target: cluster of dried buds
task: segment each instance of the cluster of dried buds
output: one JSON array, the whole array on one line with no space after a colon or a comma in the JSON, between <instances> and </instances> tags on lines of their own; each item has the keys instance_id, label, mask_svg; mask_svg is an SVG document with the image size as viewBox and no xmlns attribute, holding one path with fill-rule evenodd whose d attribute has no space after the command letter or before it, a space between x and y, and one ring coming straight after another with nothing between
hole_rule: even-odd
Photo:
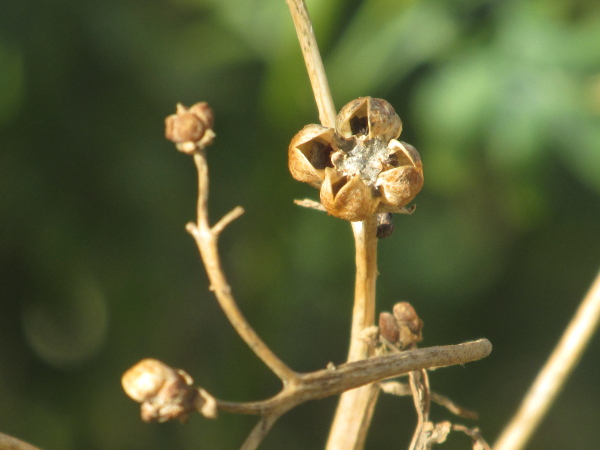
<instances>
[{"instance_id":1,"label":"cluster of dried buds","mask_svg":"<svg viewBox=\"0 0 600 450\"><path fill-rule=\"evenodd\" d=\"M418 316L415 310L411 304L407 302L400 302L394 305L392 313L386 312L381 313L379 319L379 332L381 337L397 348L403 350L415 348L417 343L423 340L422 332L423 322Z\"/></svg>"},{"instance_id":2,"label":"cluster of dried buds","mask_svg":"<svg viewBox=\"0 0 600 450\"><path fill-rule=\"evenodd\" d=\"M294 178L320 189L321 204L330 215L349 221L361 221L376 213L407 212L403 208L418 194L423 184L423 169L419 153L411 145L397 140L402 130L402 122L390 104L385 100L369 97L362 97L352 101L343 107L336 119L335 129L313 124L308 125L295 135L289 146L289 170Z\"/></svg>"},{"instance_id":3,"label":"cluster of dried buds","mask_svg":"<svg viewBox=\"0 0 600 450\"><path fill-rule=\"evenodd\" d=\"M206 147L212 143L215 137L213 130L214 119L213 112L206 102L198 102L188 109L181 104L177 104L176 113L165 118L165 132L166 138L174 142L178 150L187 154L191 154Z\"/></svg>"},{"instance_id":4,"label":"cluster of dried buds","mask_svg":"<svg viewBox=\"0 0 600 450\"><path fill-rule=\"evenodd\" d=\"M122 386L128 396L141 404L141 419L147 422L164 422L174 419L178 419L183 422L187 420L190 413L196 411L208 418L216 418L217 408L216 400L203 389L193 387L193 379L183 370L172 368L156 359L144 359L129 369L122 377Z\"/></svg>"}]
</instances>

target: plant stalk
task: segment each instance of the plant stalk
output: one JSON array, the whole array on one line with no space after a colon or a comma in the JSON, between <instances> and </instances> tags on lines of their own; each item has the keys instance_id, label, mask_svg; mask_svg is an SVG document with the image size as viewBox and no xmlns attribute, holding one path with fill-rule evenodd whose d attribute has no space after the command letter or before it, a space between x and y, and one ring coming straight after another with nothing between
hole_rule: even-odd
<instances>
[{"instance_id":1,"label":"plant stalk","mask_svg":"<svg viewBox=\"0 0 600 450\"><path fill-rule=\"evenodd\" d=\"M364 329L374 324L375 312L375 289L377 273L377 258L376 215L362 222L353 222L352 226L356 245L356 266L355 297L353 310L351 336L348 362L368 358L370 350L366 342L361 339L361 334ZM342 394L330 433L327 445L328 450L344 449L351 450L362 450L379 392L377 384L370 384ZM336 113L326 75L312 26L304 0L286 0L289 7L298 37L319 113L321 124L327 127L334 127Z\"/></svg>"},{"instance_id":2,"label":"plant stalk","mask_svg":"<svg viewBox=\"0 0 600 450\"><path fill-rule=\"evenodd\" d=\"M525 447L529 439L543 418L578 362L584 350L597 327L600 320L600 271L596 277L594 282L565 331L562 337L526 395L519 409L492 448L495 450L519 450Z\"/></svg>"},{"instance_id":3,"label":"plant stalk","mask_svg":"<svg viewBox=\"0 0 600 450\"><path fill-rule=\"evenodd\" d=\"M352 223L356 248L356 268L355 293L348 363L371 357L372 350L361 336L364 329L373 325L375 320L377 264L377 219L375 215L364 221ZM363 448L379 392L378 384L373 383L357 389L348 391L341 395L336 414L330 432L326 448L328 450L343 449L358 450Z\"/></svg>"}]
</instances>

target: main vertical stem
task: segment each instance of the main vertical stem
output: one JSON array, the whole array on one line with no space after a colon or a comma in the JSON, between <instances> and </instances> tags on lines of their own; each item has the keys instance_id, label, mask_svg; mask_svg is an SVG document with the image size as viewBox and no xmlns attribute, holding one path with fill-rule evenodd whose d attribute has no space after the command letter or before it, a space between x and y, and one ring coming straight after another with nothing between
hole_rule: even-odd
<instances>
[{"instance_id":1,"label":"main vertical stem","mask_svg":"<svg viewBox=\"0 0 600 450\"><path fill-rule=\"evenodd\" d=\"M336 112L314 32L304 0L286 0L292 16L312 88L319 113L321 124L326 127L335 127Z\"/></svg>"},{"instance_id":2,"label":"main vertical stem","mask_svg":"<svg viewBox=\"0 0 600 450\"><path fill-rule=\"evenodd\" d=\"M348 357L348 361L355 361L369 357L372 350L362 336L362 331L366 328L373 325L375 320L375 303L377 268L377 220L375 215L362 222L353 222L352 224L356 246L356 269L355 294L350 345ZM326 450L359 450L363 448L367 433L379 392L378 386L374 383L343 393L340 399L327 444Z\"/></svg>"},{"instance_id":3,"label":"main vertical stem","mask_svg":"<svg viewBox=\"0 0 600 450\"><path fill-rule=\"evenodd\" d=\"M366 342L361 336L363 329L374 324L375 316L375 303L377 271L377 216L373 215L363 222L353 222L352 227L355 239L356 255L356 268L355 291L350 347L348 357L349 362L363 359L369 356L370 349Z\"/></svg>"},{"instance_id":4,"label":"main vertical stem","mask_svg":"<svg viewBox=\"0 0 600 450\"><path fill-rule=\"evenodd\" d=\"M368 358L370 350L366 342L361 339L361 334L364 329L374 324L375 314L375 293L377 273L377 223L376 214L364 221L352 223L356 247L356 271L355 294L350 345L348 362ZM377 385L367 385L342 394L330 433L326 450L362 450L379 391ZM314 33L304 0L286 0L291 12L319 112L321 125L332 128L335 124L335 109Z\"/></svg>"}]
</instances>

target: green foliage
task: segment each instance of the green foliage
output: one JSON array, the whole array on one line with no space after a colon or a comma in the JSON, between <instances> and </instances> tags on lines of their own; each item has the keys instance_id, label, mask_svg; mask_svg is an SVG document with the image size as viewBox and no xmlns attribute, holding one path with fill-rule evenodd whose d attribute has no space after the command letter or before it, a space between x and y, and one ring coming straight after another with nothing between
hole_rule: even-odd
<instances>
[{"instance_id":1,"label":"green foliage","mask_svg":"<svg viewBox=\"0 0 600 450\"><path fill-rule=\"evenodd\" d=\"M353 248L347 223L292 205L293 198L316 197L316 190L291 180L286 167L288 141L301 127L319 120L285 1L199 0L152 2L114 1L100 2L11 2L0 15L0 297L3 303L0 325L0 429L48 449L237 448L255 419L223 415L215 423L195 417L189 424L141 424L136 406L121 391L118 378L127 367L150 355L189 372L199 384L221 399L250 400L272 395L279 386L228 326L209 291L194 245L182 226L193 217L196 185L193 163L163 139L163 118L174 111L175 102L209 101L215 111L217 140L209 152L213 219L240 203L248 212L222 235L223 259L242 310L271 347L296 370L313 370L345 359L353 285ZM463 368L434 372L432 387L480 413L482 434L492 442L557 339L598 268L600 214L600 7L596 1L373 0L354 2L308 0L337 107L362 94L381 97L393 104L405 124L402 138L417 147L424 161L425 185L414 216L395 217L396 234L381 243L379 308L384 311L400 300L410 300L425 322L423 345L447 344L485 336L495 345L491 358ZM599 341L597 337L532 444L532 449L596 448L593 429L600 419L597 381ZM331 400L303 406L278 423L264 448L306 449L323 447L335 403ZM388 448L395 438L401 448L408 442L415 415L409 399L384 399L377 411L369 448ZM444 448L467 448L467 442L456 438Z\"/></svg>"}]
</instances>

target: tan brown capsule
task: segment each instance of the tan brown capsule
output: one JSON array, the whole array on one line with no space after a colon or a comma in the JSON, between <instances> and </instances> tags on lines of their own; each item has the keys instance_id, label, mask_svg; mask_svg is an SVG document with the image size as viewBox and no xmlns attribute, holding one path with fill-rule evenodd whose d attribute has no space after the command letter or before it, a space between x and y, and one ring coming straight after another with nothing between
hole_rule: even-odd
<instances>
[{"instance_id":1,"label":"tan brown capsule","mask_svg":"<svg viewBox=\"0 0 600 450\"><path fill-rule=\"evenodd\" d=\"M389 145L393 151L392 156L396 167L391 168L381 173L378 178L377 185L383 198L382 202L397 207L403 207L415 198L422 188L424 182L422 165L420 157L418 153L414 147L403 142L392 140Z\"/></svg>"},{"instance_id":2,"label":"tan brown capsule","mask_svg":"<svg viewBox=\"0 0 600 450\"><path fill-rule=\"evenodd\" d=\"M141 361L126 371L122 378L122 386L127 395L137 402L143 402L151 398L155 397L167 382L176 378L177 374L175 370L158 360L149 358Z\"/></svg>"},{"instance_id":3,"label":"tan brown capsule","mask_svg":"<svg viewBox=\"0 0 600 450\"><path fill-rule=\"evenodd\" d=\"M212 129L214 121L213 112L206 102L195 103L190 109L178 103L176 113L169 116L165 119L165 137L176 144L178 150L190 154L197 150L205 147L211 144L214 139L215 135Z\"/></svg>"},{"instance_id":4,"label":"tan brown capsule","mask_svg":"<svg viewBox=\"0 0 600 450\"><path fill-rule=\"evenodd\" d=\"M413 306L407 302L399 302L393 306L393 314L399 326L400 332L400 338L401 346L404 348L412 347L423 340L422 332L423 326L423 321L418 316Z\"/></svg>"},{"instance_id":5,"label":"tan brown capsule","mask_svg":"<svg viewBox=\"0 0 600 450\"><path fill-rule=\"evenodd\" d=\"M335 130L314 124L311 124L306 126L292 138L288 152L288 166L292 175L296 180L310 184L315 187L319 188L325 176L324 172L326 167L332 167L331 158L332 148L331 143Z\"/></svg>"},{"instance_id":6,"label":"tan brown capsule","mask_svg":"<svg viewBox=\"0 0 600 450\"><path fill-rule=\"evenodd\" d=\"M185 371L172 368L158 360L149 358L141 361L127 371L122 378L122 384L127 395L141 404L141 419L147 422L163 422L174 419L186 422L191 412L198 411L208 417L213 417L216 413L214 400L204 390L193 387L193 380Z\"/></svg>"},{"instance_id":7,"label":"tan brown capsule","mask_svg":"<svg viewBox=\"0 0 600 450\"><path fill-rule=\"evenodd\" d=\"M368 97L362 97L348 103L339 113L336 122L336 130L312 124L305 127L292 139L288 152L288 165L293 177L320 189L321 204L330 215L349 221L363 221L375 213L408 212L402 208L412 200L423 187L423 171L419 154L412 146L395 140L402 130L402 123L391 105L385 100Z\"/></svg>"},{"instance_id":8,"label":"tan brown capsule","mask_svg":"<svg viewBox=\"0 0 600 450\"><path fill-rule=\"evenodd\" d=\"M359 176L348 178L338 173L335 169L327 168L325 171L325 180L321 189L320 198L323 205L327 212L336 217L349 221L360 221L364 220L374 213L376 207L378 202L373 196L372 189L362 182Z\"/></svg>"},{"instance_id":9,"label":"tan brown capsule","mask_svg":"<svg viewBox=\"0 0 600 450\"><path fill-rule=\"evenodd\" d=\"M395 344L399 341L400 337L400 330L397 322L395 318L391 313L387 312L381 312L379 318L379 324L380 336L386 339L390 344Z\"/></svg>"},{"instance_id":10,"label":"tan brown capsule","mask_svg":"<svg viewBox=\"0 0 600 450\"><path fill-rule=\"evenodd\" d=\"M214 115L213 111L210 107L207 102L198 102L189 108L189 112L197 116L204 124L207 129L212 129L214 125Z\"/></svg>"},{"instance_id":11,"label":"tan brown capsule","mask_svg":"<svg viewBox=\"0 0 600 450\"><path fill-rule=\"evenodd\" d=\"M385 100L371 97L360 97L345 105L340 111L336 119L336 129L339 135L346 138L356 135L365 135L370 138L379 137L386 142L399 136L402 130L402 123L391 104Z\"/></svg>"}]
</instances>

